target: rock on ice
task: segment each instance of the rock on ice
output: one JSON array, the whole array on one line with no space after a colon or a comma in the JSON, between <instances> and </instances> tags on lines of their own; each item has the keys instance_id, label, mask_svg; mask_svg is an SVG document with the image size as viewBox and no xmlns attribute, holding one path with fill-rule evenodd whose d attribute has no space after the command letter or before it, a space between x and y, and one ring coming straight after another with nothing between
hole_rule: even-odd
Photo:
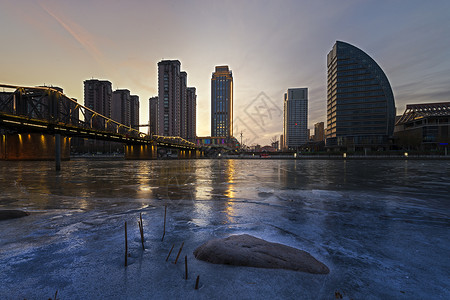
<instances>
[{"instance_id":1,"label":"rock on ice","mask_svg":"<svg viewBox=\"0 0 450 300\"><path fill-rule=\"evenodd\" d=\"M329 274L329 268L324 264L316 259L307 252L288 246L276 243L272 243L246 234L241 235L234 235L227 238L210 240L197 248L194 252L195 258L216 264L224 264L265 268L280 268L306 272L316 274Z\"/></svg>"},{"instance_id":2,"label":"rock on ice","mask_svg":"<svg viewBox=\"0 0 450 300\"><path fill-rule=\"evenodd\" d=\"M30 215L27 212L19 210L0 210L0 220L6 220L11 219L24 217Z\"/></svg>"}]
</instances>

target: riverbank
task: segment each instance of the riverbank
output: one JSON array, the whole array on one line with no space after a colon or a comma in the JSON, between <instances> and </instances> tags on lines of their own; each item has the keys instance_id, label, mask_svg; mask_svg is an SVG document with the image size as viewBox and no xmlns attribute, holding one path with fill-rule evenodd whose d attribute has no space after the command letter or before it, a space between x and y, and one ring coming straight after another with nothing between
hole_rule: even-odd
<instances>
[{"instance_id":1,"label":"riverbank","mask_svg":"<svg viewBox=\"0 0 450 300\"><path fill-rule=\"evenodd\" d=\"M285 160L450 160L450 155L376 155L326 155L322 154L316 155L303 155L301 154L294 156L294 154L276 154L266 153L263 155L258 154L252 155L245 154L237 155L228 155L226 154L215 157L202 157L196 159L247 159L256 160L260 159ZM70 160L125 160L124 154L116 154L112 155L108 154L85 154L81 155L71 155ZM164 157L162 158L157 158L157 160L178 160L178 157Z\"/></svg>"},{"instance_id":2,"label":"riverbank","mask_svg":"<svg viewBox=\"0 0 450 300\"><path fill-rule=\"evenodd\" d=\"M287 155L285 154L271 154L269 153L265 155L222 155L216 158L231 159L278 159L301 160L450 160L450 155L445 156L445 155L392 155L304 155L300 154L295 156L292 154Z\"/></svg>"}]
</instances>

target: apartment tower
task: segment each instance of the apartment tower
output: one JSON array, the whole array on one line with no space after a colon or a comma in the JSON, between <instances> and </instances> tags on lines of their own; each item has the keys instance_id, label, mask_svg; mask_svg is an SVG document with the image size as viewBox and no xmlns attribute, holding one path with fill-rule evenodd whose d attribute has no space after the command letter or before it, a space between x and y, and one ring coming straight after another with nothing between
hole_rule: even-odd
<instances>
[{"instance_id":1,"label":"apartment tower","mask_svg":"<svg viewBox=\"0 0 450 300\"><path fill-rule=\"evenodd\" d=\"M89 108L102 115L107 117L111 117L112 86L111 82L104 80L93 79L89 80L84 80L84 105ZM92 118L92 113L86 111L85 121L88 123L92 123L91 125L95 128L100 129L104 129L105 123L104 121L97 118Z\"/></svg>"},{"instance_id":2,"label":"apartment tower","mask_svg":"<svg viewBox=\"0 0 450 300\"><path fill-rule=\"evenodd\" d=\"M180 69L181 63L177 60L164 60L158 63L158 107L157 134L164 136L180 136L180 128L181 105L180 107L181 90Z\"/></svg>"}]
</instances>

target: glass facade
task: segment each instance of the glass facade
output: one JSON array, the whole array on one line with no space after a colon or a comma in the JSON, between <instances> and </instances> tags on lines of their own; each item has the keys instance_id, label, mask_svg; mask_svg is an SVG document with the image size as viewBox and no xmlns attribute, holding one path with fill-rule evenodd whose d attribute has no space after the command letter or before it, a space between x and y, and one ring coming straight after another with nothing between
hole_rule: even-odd
<instances>
[{"instance_id":1,"label":"glass facade","mask_svg":"<svg viewBox=\"0 0 450 300\"><path fill-rule=\"evenodd\" d=\"M344 42L337 41L327 57L328 76L327 85L327 125L326 146L333 148L344 148L358 150L365 148L376 149L389 147L389 140L393 134L395 118L395 104L391 86L384 72L374 60L361 50L356 47Z\"/></svg>"},{"instance_id":2,"label":"glass facade","mask_svg":"<svg viewBox=\"0 0 450 300\"><path fill-rule=\"evenodd\" d=\"M228 66L217 66L214 73L212 74L211 85L211 137L229 137L233 136L233 79L231 70L229 70Z\"/></svg>"},{"instance_id":3,"label":"glass facade","mask_svg":"<svg viewBox=\"0 0 450 300\"><path fill-rule=\"evenodd\" d=\"M285 146L290 149L296 149L302 146L308 142L308 133L307 129L308 121L308 88L293 88L286 91L288 92L284 94L284 120L283 133L285 140Z\"/></svg>"}]
</instances>

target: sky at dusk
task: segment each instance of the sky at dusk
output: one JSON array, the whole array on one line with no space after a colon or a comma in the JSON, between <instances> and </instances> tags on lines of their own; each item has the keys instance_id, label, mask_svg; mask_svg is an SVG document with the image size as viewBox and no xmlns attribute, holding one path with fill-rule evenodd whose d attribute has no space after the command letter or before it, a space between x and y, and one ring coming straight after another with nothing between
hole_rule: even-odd
<instances>
[{"instance_id":1,"label":"sky at dusk","mask_svg":"<svg viewBox=\"0 0 450 300\"><path fill-rule=\"evenodd\" d=\"M238 132L243 132L243 141L247 144L268 144L273 137L282 133L282 121L283 95L288 88L305 87L309 88L309 128L322 121L326 122L326 57L336 40L345 41L361 49L373 58L385 72L392 86L398 114L403 113L406 104L450 101L450 0L417 1L413 0L367 1L359 0L297 1L56 1L0 0L0 30L1 36L0 83L29 86L50 85L62 87L65 94L83 103L83 80L94 78L112 81L113 89L125 88L140 97L140 124L148 122L148 98L157 95L157 63L163 59L179 59L182 69L188 73L188 86L197 87L197 136L210 135L210 77L216 65L228 65L234 76L234 94L235 136L240 137Z\"/></svg>"}]
</instances>

